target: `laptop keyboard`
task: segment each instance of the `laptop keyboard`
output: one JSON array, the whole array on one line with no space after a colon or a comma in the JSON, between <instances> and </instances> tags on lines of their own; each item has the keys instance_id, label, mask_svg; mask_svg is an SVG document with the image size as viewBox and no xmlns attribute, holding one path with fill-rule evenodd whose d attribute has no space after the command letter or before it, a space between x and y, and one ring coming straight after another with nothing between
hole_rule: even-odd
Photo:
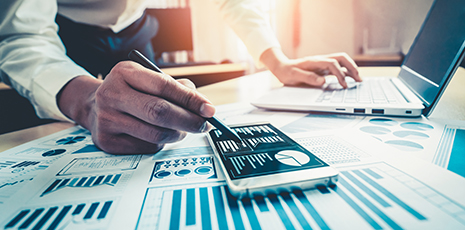
<instances>
[{"instance_id":1,"label":"laptop keyboard","mask_svg":"<svg viewBox=\"0 0 465 230\"><path fill-rule=\"evenodd\" d=\"M360 83L350 83L348 89L343 89L337 82L328 84L323 93L317 98L316 102L347 103L355 103L378 104L394 104L399 103L396 94L398 94L398 91L389 78L367 78L369 79L364 79L364 81Z\"/></svg>"}]
</instances>

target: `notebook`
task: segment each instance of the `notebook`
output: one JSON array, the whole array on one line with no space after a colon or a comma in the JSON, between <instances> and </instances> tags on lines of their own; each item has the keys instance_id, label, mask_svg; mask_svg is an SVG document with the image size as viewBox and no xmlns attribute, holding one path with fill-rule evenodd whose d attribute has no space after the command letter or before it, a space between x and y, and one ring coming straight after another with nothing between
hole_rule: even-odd
<instances>
[{"instance_id":1,"label":"notebook","mask_svg":"<svg viewBox=\"0 0 465 230\"><path fill-rule=\"evenodd\" d=\"M372 77L364 78L364 82L358 83L347 77L348 89L342 89L335 78L329 79L322 88L306 87L283 87L275 89L253 101L253 105L260 108L280 110L315 111L356 114L364 114L402 116L418 116L423 115L427 116L431 113L462 60L464 55L465 43L465 0L436 0L432 5L424 22L402 64L401 69L397 77Z\"/></svg>"}]
</instances>

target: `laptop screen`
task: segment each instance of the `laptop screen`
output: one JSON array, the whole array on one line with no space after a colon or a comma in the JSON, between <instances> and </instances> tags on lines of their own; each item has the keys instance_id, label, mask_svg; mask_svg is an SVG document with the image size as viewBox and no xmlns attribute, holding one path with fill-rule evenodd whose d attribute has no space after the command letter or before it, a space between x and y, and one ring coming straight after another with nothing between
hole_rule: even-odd
<instances>
[{"instance_id":1,"label":"laptop screen","mask_svg":"<svg viewBox=\"0 0 465 230\"><path fill-rule=\"evenodd\" d=\"M403 63L399 77L424 103L426 108L423 113L426 117L435 105L461 61L463 57L463 53L465 46L465 0L436 0L433 4L424 22Z\"/></svg>"}]
</instances>

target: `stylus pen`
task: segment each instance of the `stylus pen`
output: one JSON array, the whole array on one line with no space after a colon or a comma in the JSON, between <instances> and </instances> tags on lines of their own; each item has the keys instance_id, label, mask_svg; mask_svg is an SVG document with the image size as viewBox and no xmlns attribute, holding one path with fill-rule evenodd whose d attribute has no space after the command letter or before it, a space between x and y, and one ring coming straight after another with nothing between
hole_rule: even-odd
<instances>
[{"instance_id":1,"label":"stylus pen","mask_svg":"<svg viewBox=\"0 0 465 230\"><path fill-rule=\"evenodd\" d=\"M210 118L206 118L207 121L222 132L224 134L231 139L238 143L241 143L242 141L238 134L236 133L223 123L215 117L214 116ZM162 70L137 50L132 50L129 54L128 56L131 60L136 62L144 66L145 67L160 73L164 74Z\"/></svg>"}]
</instances>

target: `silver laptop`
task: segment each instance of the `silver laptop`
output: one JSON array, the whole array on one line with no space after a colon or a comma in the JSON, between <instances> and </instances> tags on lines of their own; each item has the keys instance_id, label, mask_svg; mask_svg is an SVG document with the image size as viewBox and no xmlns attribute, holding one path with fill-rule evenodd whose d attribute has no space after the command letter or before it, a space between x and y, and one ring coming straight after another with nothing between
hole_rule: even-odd
<instances>
[{"instance_id":1,"label":"silver laptop","mask_svg":"<svg viewBox=\"0 0 465 230\"><path fill-rule=\"evenodd\" d=\"M401 66L401 70L397 77L373 77L365 78L363 82L357 83L347 77L348 89L344 89L338 84L336 79L329 79L322 88L283 87L273 90L252 102L253 105L260 108L280 110L313 111L358 114L389 115L396 116L418 116L423 115L428 116L432 111L453 75L463 59L465 46L465 0L435 0L423 24Z\"/></svg>"}]
</instances>

